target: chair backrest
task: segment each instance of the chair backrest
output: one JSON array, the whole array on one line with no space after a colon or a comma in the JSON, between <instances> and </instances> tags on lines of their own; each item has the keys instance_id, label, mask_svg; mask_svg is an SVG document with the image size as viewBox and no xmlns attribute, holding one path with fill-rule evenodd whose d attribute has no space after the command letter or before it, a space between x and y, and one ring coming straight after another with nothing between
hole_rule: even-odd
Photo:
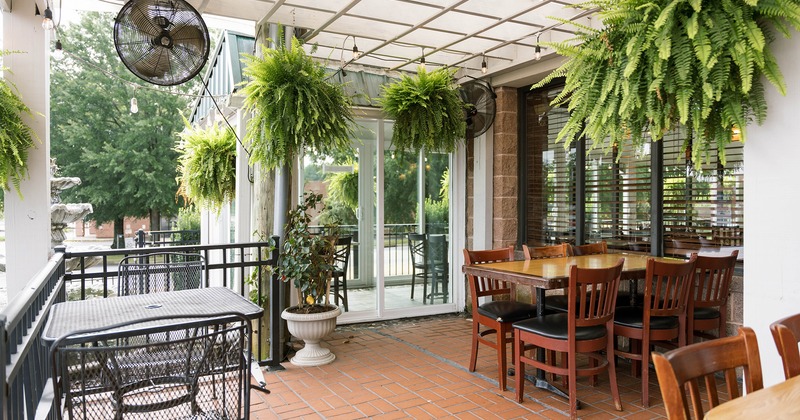
<instances>
[{"instance_id":1,"label":"chair backrest","mask_svg":"<svg viewBox=\"0 0 800 420\"><path fill-rule=\"evenodd\" d=\"M729 400L740 396L735 368L743 367L745 389L749 393L763 388L762 374L759 351L755 332L749 327L740 327L738 335L706 341L678 348L663 354L654 351L653 359L668 419L691 419L685 384L688 385L689 394L692 404L692 411L696 419L702 419L704 414L699 387L700 380L704 383L710 409L720 404L715 374L721 371L724 375Z\"/></svg>"},{"instance_id":2,"label":"chair backrest","mask_svg":"<svg viewBox=\"0 0 800 420\"><path fill-rule=\"evenodd\" d=\"M569 327L572 332L574 327L601 325L613 321L614 312L622 270L625 258L621 258L615 266L604 268L579 268L575 265L571 266L568 293L568 313L579 314L575 317L570 317Z\"/></svg>"},{"instance_id":3,"label":"chair backrest","mask_svg":"<svg viewBox=\"0 0 800 420\"><path fill-rule=\"evenodd\" d=\"M786 379L800 375L800 351L798 347L798 343L800 335L800 313L777 320L769 326L779 353L782 359L785 376Z\"/></svg>"},{"instance_id":4,"label":"chair backrest","mask_svg":"<svg viewBox=\"0 0 800 420\"><path fill-rule=\"evenodd\" d=\"M537 247L529 247L525 244L523 244L523 252L526 260L535 259L565 257L570 256L570 244L566 243L561 243L563 244L549 246Z\"/></svg>"},{"instance_id":5,"label":"chair backrest","mask_svg":"<svg viewBox=\"0 0 800 420\"><path fill-rule=\"evenodd\" d=\"M147 418L146 411L153 411L151 418L192 418L200 413L218 418L239 419L249 418L249 371L251 354L250 345L251 329L249 320L242 314L219 314L236 321L221 321L215 316L202 318L183 316L179 319L162 317L145 319L132 323L119 324L101 329L71 333L56 340L50 349L56 406L61 407L60 398L64 395L64 411L68 419L123 418L123 413L138 412Z\"/></svg>"},{"instance_id":6,"label":"chair backrest","mask_svg":"<svg viewBox=\"0 0 800 420\"><path fill-rule=\"evenodd\" d=\"M645 280L644 313L644 322L649 324L649 317L656 316L685 316L689 302L690 293L692 292L696 261L697 255L693 254L689 261L681 263L661 262L651 258L647 262Z\"/></svg>"},{"instance_id":7,"label":"chair backrest","mask_svg":"<svg viewBox=\"0 0 800 420\"><path fill-rule=\"evenodd\" d=\"M608 254L606 241L601 241L596 243L580 245L570 245L571 251L571 255L578 256L585 255Z\"/></svg>"},{"instance_id":8,"label":"chair backrest","mask_svg":"<svg viewBox=\"0 0 800 420\"><path fill-rule=\"evenodd\" d=\"M352 236L348 235L338 237L335 247L335 250L333 258L333 263L336 267L336 271L346 273L348 268L349 261L351 250Z\"/></svg>"},{"instance_id":9,"label":"chair backrest","mask_svg":"<svg viewBox=\"0 0 800 420\"><path fill-rule=\"evenodd\" d=\"M448 266L448 248L449 246L446 235L442 234L433 234L428 236L428 248L427 250L428 264L440 269Z\"/></svg>"},{"instance_id":10,"label":"chair backrest","mask_svg":"<svg viewBox=\"0 0 800 420\"><path fill-rule=\"evenodd\" d=\"M738 250L734 250L730 256L720 257L697 256L696 266L697 278L694 286L693 307L719 307L725 305L727 302L729 287L734 271L738 255Z\"/></svg>"},{"instance_id":11,"label":"chair backrest","mask_svg":"<svg viewBox=\"0 0 800 420\"><path fill-rule=\"evenodd\" d=\"M427 234L412 233L408 233L408 241L412 265L423 265L427 260Z\"/></svg>"},{"instance_id":12,"label":"chair backrest","mask_svg":"<svg viewBox=\"0 0 800 420\"><path fill-rule=\"evenodd\" d=\"M118 296L153 293L177 290L196 289L204 286L203 276L205 271L205 261L202 255L196 254L163 252L130 256L122 259L118 268Z\"/></svg>"},{"instance_id":13,"label":"chair backrest","mask_svg":"<svg viewBox=\"0 0 800 420\"><path fill-rule=\"evenodd\" d=\"M474 311L478 306L478 298L485 296L511 295L511 286L506 282L501 280L486 278L468 274L467 276L471 294L471 298ZM512 261L514 258L514 247L510 246L506 248L487 250L463 250L465 264L479 264L495 262Z\"/></svg>"}]
</instances>

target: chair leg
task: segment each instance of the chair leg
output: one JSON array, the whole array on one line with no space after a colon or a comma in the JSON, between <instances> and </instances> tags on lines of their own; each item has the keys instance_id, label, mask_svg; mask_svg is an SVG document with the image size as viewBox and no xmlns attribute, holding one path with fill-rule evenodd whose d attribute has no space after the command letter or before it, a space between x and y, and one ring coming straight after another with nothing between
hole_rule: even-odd
<instances>
[{"instance_id":1,"label":"chair leg","mask_svg":"<svg viewBox=\"0 0 800 420\"><path fill-rule=\"evenodd\" d=\"M515 378L516 384L515 389L516 399L518 403L522 403L523 401L525 377L525 365L522 361L522 357L524 352L524 343L521 338L520 334L515 334L514 343L514 354L515 360L514 364L515 368Z\"/></svg>"},{"instance_id":2,"label":"chair leg","mask_svg":"<svg viewBox=\"0 0 800 420\"><path fill-rule=\"evenodd\" d=\"M614 345L613 326L609 333L609 337L611 337L608 342L606 352L608 367L609 379L612 396L616 408L619 412L623 410L617 383L616 368L616 358L614 354Z\"/></svg>"},{"instance_id":3,"label":"chair leg","mask_svg":"<svg viewBox=\"0 0 800 420\"><path fill-rule=\"evenodd\" d=\"M598 375L591 375L590 378L590 384L592 387L596 387L598 382ZM597 367L598 363L599 362L595 359L590 357L589 360L589 365L592 369L593 368Z\"/></svg>"},{"instance_id":4,"label":"chair leg","mask_svg":"<svg viewBox=\"0 0 800 420\"><path fill-rule=\"evenodd\" d=\"M641 356L641 370L642 392L642 404L644 408L649 408L649 375L650 343L648 334L645 334L641 342L640 352Z\"/></svg>"},{"instance_id":5,"label":"chair leg","mask_svg":"<svg viewBox=\"0 0 800 420\"><path fill-rule=\"evenodd\" d=\"M568 392L570 408L570 418L573 420L577 420L577 378L576 355L576 350L573 348L564 355L568 360L567 362L568 366Z\"/></svg>"},{"instance_id":6,"label":"chair leg","mask_svg":"<svg viewBox=\"0 0 800 420\"><path fill-rule=\"evenodd\" d=\"M416 276L416 269L413 269L411 283L411 300L415 299L414 298L415 284Z\"/></svg>"},{"instance_id":7,"label":"chair leg","mask_svg":"<svg viewBox=\"0 0 800 420\"><path fill-rule=\"evenodd\" d=\"M496 336L498 367L498 377L499 387L501 391L506 391L507 371L506 348L506 334L505 330L502 326L497 329Z\"/></svg>"},{"instance_id":8,"label":"chair leg","mask_svg":"<svg viewBox=\"0 0 800 420\"><path fill-rule=\"evenodd\" d=\"M346 312L349 311L347 288L346 277L343 276L341 279L342 293L342 299L344 307Z\"/></svg>"},{"instance_id":9,"label":"chair leg","mask_svg":"<svg viewBox=\"0 0 800 420\"><path fill-rule=\"evenodd\" d=\"M480 330L478 321L474 317L478 315L473 313L473 326L472 333L471 352L469 370L470 372L474 372L476 370L476 366L478 349L478 344L479 334Z\"/></svg>"}]
</instances>

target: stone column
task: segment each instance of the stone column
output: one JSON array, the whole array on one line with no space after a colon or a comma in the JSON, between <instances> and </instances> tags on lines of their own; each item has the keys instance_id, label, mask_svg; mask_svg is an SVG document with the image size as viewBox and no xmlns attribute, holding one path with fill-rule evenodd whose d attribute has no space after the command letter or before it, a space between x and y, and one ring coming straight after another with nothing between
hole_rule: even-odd
<instances>
[{"instance_id":1,"label":"stone column","mask_svg":"<svg viewBox=\"0 0 800 420\"><path fill-rule=\"evenodd\" d=\"M497 99L496 115L493 127L494 135L494 153L493 164L494 172L493 191L493 248L505 247L516 244L518 228L518 133L518 96L516 88L508 87L496 87Z\"/></svg>"},{"instance_id":2,"label":"stone column","mask_svg":"<svg viewBox=\"0 0 800 420\"><path fill-rule=\"evenodd\" d=\"M42 17L34 15L36 3L32 0L16 0L10 13L3 13L3 50L21 51L3 56L3 64L11 70L3 73L8 82L15 84L23 101L34 113L33 117L23 116L23 120L30 126L39 140L34 148L29 150L28 165L29 177L21 182L22 199L14 190L5 192L5 209L7 281L9 302L17 295L39 270L44 268L52 251L50 247L50 150L49 127L50 100L49 87L49 48L50 34L41 27Z\"/></svg>"}]
</instances>

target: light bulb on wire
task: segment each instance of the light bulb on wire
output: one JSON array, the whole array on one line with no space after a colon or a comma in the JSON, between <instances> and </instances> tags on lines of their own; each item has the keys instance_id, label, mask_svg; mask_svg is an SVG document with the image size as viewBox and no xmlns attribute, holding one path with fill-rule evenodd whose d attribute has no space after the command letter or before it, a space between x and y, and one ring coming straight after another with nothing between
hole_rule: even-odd
<instances>
[{"instance_id":1,"label":"light bulb on wire","mask_svg":"<svg viewBox=\"0 0 800 420\"><path fill-rule=\"evenodd\" d=\"M52 10L47 6L44 12L44 17L42 21L42 28L49 31L54 29L53 14Z\"/></svg>"},{"instance_id":2,"label":"light bulb on wire","mask_svg":"<svg viewBox=\"0 0 800 420\"><path fill-rule=\"evenodd\" d=\"M354 41L354 45L352 50L353 54L353 59L355 60L361 57L362 54L359 50L356 44L355 37L353 37Z\"/></svg>"},{"instance_id":3,"label":"light bulb on wire","mask_svg":"<svg viewBox=\"0 0 800 420\"><path fill-rule=\"evenodd\" d=\"M422 48L422 55L421 57L419 66L423 69L427 68L426 67L426 62L424 52L424 48Z\"/></svg>"},{"instance_id":4,"label":"light bulb on wire","mask_svg":"<svg viewBox=\"0 0 800 420\"><path fill-rule=\"evenodd\" d=\"M541 34L540 32L539 34L537 34L536 44L534 56L534 60L539 61L541 58L541 48L539 43Z\"/></svg>"},{"instance_id":5,"label":"light bulb on wire","mask_svg":"<svg viewBox=\"0 0 800 420\"><path fill-rule=\"evenodd\" d=\"M486 74L488 71L488 65L485 56L483 56L483 59L481 65L481 72L482 74Z\"/></svg>"},{"instance_id":6,"label":"light bulb on wire","mask_svg":"<svg viewBox=\"0 0 800 420\"><path fill-rule=\"evenodd\" d=\"M60 40L56 40L55 47L52 56L56 61L61 61L64 57L64 53L62 44Z\"/></svg>"},{"instance_id":7,"label":"light bulb on wire","mask_svg":"<svg viewBox=\"0 0 800 420\"><path fill-rule=\"evenodd\" d=\"M130 105L130 113L135 114L139 111L137 98L135 96L131 98Z\"/></svg>"}]
</instances>

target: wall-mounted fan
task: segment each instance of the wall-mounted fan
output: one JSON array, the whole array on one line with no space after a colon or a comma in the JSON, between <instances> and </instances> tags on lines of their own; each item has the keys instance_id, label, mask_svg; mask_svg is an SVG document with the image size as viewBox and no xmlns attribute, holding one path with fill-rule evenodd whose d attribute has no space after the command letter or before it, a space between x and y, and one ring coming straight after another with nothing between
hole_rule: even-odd
<instances>
[{"instance_id":1,"label":"wall-mounted fan","mask_svg":"<svg viewBox=\"0 0 800 420\"><path fill-rule=\"evenodd\" d=\"M196 9L184 0L131 0L124 5L115 19L114 30L114 43L119 56L127 68L141 79L157 85L168 86L184 83L197 75L207 61L210 43L207 26Z\"/></svg>"},{"instance_id":2,"label":"wall-mounted fan","mask_svg":"<svg viewBox=\"0 0 800 420\"><path fill-rule=\"evenodd\" d=\"M479 80L473 80L461 85L460 93L463 101L469 105L468 109L465 111L465 115L468 131L472 131L474 137L477 137L486 132L493 123L495 116L496 104L495 100L497 96L489 83Z\"/></svg>"}]
</instances>

